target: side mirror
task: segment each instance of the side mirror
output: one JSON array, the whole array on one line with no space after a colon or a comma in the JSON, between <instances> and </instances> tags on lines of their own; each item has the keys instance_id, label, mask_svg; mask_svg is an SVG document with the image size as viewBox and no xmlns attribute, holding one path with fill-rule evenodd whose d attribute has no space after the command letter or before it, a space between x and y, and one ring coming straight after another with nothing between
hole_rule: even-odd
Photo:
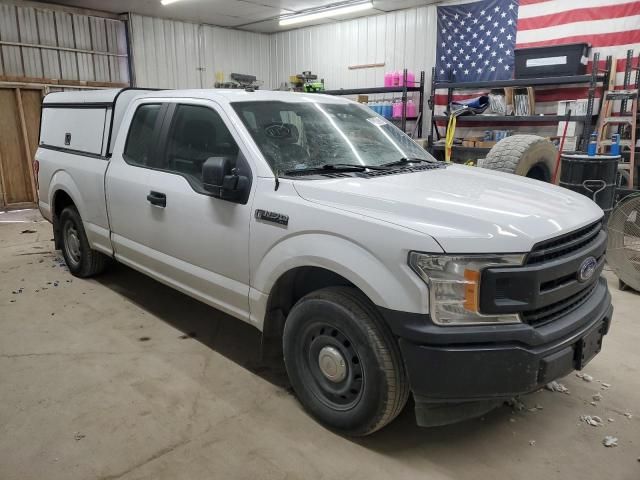
<instances>
[{"instance_id":1,"label":"side mirror","mask_svg":"<svg viewBox=\"0 0 640 480\"><path fill-rule=\"evenodd\" d=\"M233 201L240 199L243 195L249 183L248 178L237 173L235 166L235 160L231 157L210 157L204 163L202 169L203 188L213 196L221 199Z\"/></svg>"}]
</instances>

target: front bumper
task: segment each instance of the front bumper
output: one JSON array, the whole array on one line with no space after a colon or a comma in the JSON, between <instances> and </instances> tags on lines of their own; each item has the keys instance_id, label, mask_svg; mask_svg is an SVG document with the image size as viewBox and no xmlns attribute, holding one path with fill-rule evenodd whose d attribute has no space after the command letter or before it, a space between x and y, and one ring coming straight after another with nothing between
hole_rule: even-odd
<instances>
[{"instance_id":1,"label":"front bumper","mask_svg":"<svg viewBox=\"0 0 640 480\"><path fill-rule=\"evenodd\" d=\"M535 391L549 382L582 367L591 358L581 359L584 338L600 340L609 328L613 309L605 278L600 278L588 300L574 310L553 322L537 327L524 324L469 327L445 327L434 325L426 315L401 314L383 309L383 314L394 333L399 337L399 343L416 403L438 404L485 401L492 402ZM589 353L594 354L600 350L596 345ZM595 330L601 333L591 335Z\"/></svg>"}]
</instances>

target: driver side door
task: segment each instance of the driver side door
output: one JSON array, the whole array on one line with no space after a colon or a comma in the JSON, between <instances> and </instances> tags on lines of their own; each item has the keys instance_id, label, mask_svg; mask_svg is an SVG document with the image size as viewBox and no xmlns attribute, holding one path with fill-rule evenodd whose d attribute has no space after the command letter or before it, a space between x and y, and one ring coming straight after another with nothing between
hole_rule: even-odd
<instances>
[{"instance_id":1,"label":"driver side door","mask_svg":"<svg viewBox=\"0 0 640 480\"><path fill-rule=\"evenodd\" d=\"M155 256L152 267L159 279L182 291L232 315L248 320L249 266L248 255L251 193L245 204L222 200L211 196L204 190L202 182L202 166L207 158L225 156L231 158L239 172L251 179L251 168L243 152L244 148L236 134L230 130L225 121L226 114L211 101L190 100L179 103L170 103L159 137L157 163L148 171L147 183L150 195L163 200L149 204L149 244Z\"/></svg>"}]
</instances>

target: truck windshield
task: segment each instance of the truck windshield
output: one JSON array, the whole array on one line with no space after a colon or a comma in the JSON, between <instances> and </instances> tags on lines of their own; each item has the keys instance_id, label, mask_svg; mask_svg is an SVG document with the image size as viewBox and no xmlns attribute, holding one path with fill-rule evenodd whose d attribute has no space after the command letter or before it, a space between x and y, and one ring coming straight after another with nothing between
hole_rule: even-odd
<instances>
[{"instance_id":1,"label":"truck windshield","mask_svg":"<svg viewBox=\"0 0 640 480\"><path fill-rule=\"evenodd\" d=\"M430 161L434 159L400 130L365 106L349 104L267 101L233 102L232 105L275 173L279 175L296 170L308 170L342 164L376 166L393 163L403 158Z\"/></svg>"}]
</instances>

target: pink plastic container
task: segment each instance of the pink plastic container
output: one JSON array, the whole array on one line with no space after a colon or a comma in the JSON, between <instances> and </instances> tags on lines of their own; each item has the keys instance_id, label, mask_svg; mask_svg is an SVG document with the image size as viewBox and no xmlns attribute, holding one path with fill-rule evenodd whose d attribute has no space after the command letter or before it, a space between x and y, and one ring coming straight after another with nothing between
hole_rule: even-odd
<instances>
[{"instance_id":1,"label":"pink plastic container","mask_svg":"<svg viewBox=\"0 0 640 480\"><path fill-rule=\"evenodd\" d=\"M392 116L395 118L401 118L402 116L402 103L401 101L397 101L393 103Z\"/></svg>"},{"instance_id":2,"label":"pink plastic container","mask_svg":"<svg viewBox=\"0 0 640 480\"><path fill-rule=\"evenodd\" d=\"M393 85L393 72L386 72L384 75L384 87L392 87Z\"/></svg>"},{"instance_id":3,"label":"pink plastic container","mask_svg":"<svg viewBox=\"0 0 640 480\"><path fill-rule=\"evenodd\" d=\"M408 71L407 74L407 86L409 87L413 87L415 84L415 75L412 71Z\"/></svg>"},{"instance_id":4,"label":"pink plastic container","mask_svg":"<svg viewBox=\"0 0 640 480\"><path fill-rule=\"evenodd\" d=\"M395 71L393 72L392 73L392 86L397 86L401 85L400 83L402 75L400 72L396 71Z\"/></svg>"},{"instance_id":5,"label":"pink plastic container","mask_svg":"<svg viewBox=\"0 0 640 480\"><path fill-rule=\"evenodd\" d=\"M416 117L417 115L417 111L416 104L412 101L414 100L408 100L407 104L406 113L407 117Z\"/></svg>"}]
</instances>

